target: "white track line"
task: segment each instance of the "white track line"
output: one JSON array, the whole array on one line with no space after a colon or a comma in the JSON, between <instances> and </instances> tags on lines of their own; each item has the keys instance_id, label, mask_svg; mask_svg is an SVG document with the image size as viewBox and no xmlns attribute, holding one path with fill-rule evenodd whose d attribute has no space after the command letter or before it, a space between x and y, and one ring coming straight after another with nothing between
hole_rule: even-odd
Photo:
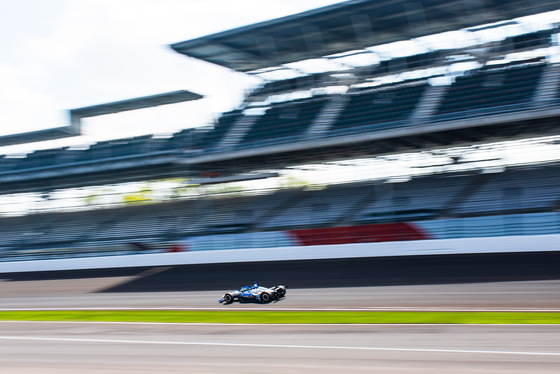
<instances>
[{"instance_id":1,"label":"white track line","mask_svg":"<svg viewBox=\"0 0 560 374\"><path fill-rule=\"evenodd\" d=\"M20 323L29 324L86 324L101 325L105 324L110 325L160 325L167 326L171 325L184 326L263 326L272 327L295 326L318 327L341 326L350 327L354 326L369 327L379 327L384 326L388 327L399 326L405 326L409 327L414 326L430 326L434 327L439 326L451 326L455 327L459 326L496 327L508 326L523 327L531 327L544 326L559 327L560 324L552 324L522 323L518 324L512 323L497 324L469 323L380 323L233 323L211 322L134 322L112 321L42 321L38 320L34 321L18 320L0 320L0 324L22 324Z\"/></svg>"},{"instance_id":2,"label":"white track line","mask_svg":"<svg viewBox=\"0 0 560 374\"><path fill-rule=\"evenodd\" d=\"M538 352L516 351L495 351L473 350L447 349L404 348L386 347L370 347L348 346L297 345L283 344L263 344L241 343L200 342L176 341L159 341L137 340L108 339L74 338L39 337L0 336L0 340L46 341L69 342L121 344L174 345L205 346L247 347L258 348L273 348L278 349L283 348L337 350L387 351L408 352L456 353L487 354L510 355L558 356L560 356L560 352Z\"/></svg>"}]
</instances>

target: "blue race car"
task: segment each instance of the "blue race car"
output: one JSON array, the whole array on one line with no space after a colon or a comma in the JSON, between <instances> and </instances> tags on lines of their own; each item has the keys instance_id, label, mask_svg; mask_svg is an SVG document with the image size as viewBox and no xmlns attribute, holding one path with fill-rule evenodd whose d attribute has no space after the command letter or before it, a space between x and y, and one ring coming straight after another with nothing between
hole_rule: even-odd
<instances>
[{"instance_id":1,"label":"blue race car","mask_svg":"<svg viewBox=\"0 0 560 374\"><path fill-rule=\"evenodd\" d=\"M246 302L251 301L256 302L267 303L273 300L278 300L285 296L287 287L283 285L274 286L269 288L260 286L256 283L251 286L245 286L236 291L229 292L225 293L219 301L220 303L229 304L235 301Z\"/></svg>"}]
</instances>

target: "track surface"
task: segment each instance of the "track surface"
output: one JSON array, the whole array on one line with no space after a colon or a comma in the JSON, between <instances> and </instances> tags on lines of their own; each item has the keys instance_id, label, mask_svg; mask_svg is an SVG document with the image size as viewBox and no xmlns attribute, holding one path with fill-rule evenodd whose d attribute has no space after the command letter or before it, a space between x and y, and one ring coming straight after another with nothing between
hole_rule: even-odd
<instances>
[{"instance_id":1,"label":"track surface","mask_svg":"<svg viewBox=\"0 0 560 374\"><path fill-rule=\"evenodd\" d=\"M378 309L447 310L451 309L486 310L560 310L560 280L551 281L508 282L440 285L391 286L313 289L288 289L287 297L279 301L268 304L236 303L229 305L219 305L218 300L224 291L159 292L161 293L96 293L95 290L106 285L107 279L94 279L81 283L53 281L0 282L0 294L4 295L0 300L0 309L43 308L125 308L200 309L216 308L220 310L243 309Z\"/></svg>"},{"instance_id":2,"label":"track surface","mask_svg":"<svg viewBox=\"0 0 560 374\"><path fill-rule=\"evenodd\" d=\"M360 325L223 325L0 322L0 373L15 373L224 373L443 373L560 373L560 326L546 326ZM361 261L281 263L273 267L257 264L236 267L229 265L90 271L14 274L0 274L0 309L91 308L282 309L461 310L560 310L560 265L556 254L504 257L459 256ZM270 285L284 282L290 286L286 299L268 305L248 304L218 305L217 300L225 290L255 281ZM279 281L282 270L286 278Z\"/></svg>"},{"instance_id":3,"label":"track surface","mask_svg":"<svg viewBox=\"0 0 560 374\"><path fill-rule=\"evenodd\" d=\"M14 373L191 373L402 373L557 373L560 366L560 348L557 340L560 326L332 326L304 326L160 325L149 325L54 323L0 323L2 334L0 338L0 366L3 372Z\"/></svg>"}]
</instances>

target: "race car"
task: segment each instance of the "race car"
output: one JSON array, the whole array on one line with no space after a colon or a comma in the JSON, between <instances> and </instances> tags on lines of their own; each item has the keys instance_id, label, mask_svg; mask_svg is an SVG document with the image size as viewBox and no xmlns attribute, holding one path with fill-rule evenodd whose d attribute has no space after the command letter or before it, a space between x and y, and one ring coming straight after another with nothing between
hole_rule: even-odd
<instances>
[{"instance_id":1,"label":"race car","mask_svg":"<svg viewBox=\"0 0 560 374\"><path fill-rule=\"evenodd\" d=\"M251 301L256 302L267 303L273 300L278 300L285 296L287 287L283 285L279 285L268 288L259 285L255 283L251 286L245 286L236 291L226 292L219 301L220 303L229 304L235 301L246 302Z\"/></svg>"}]
</instances>

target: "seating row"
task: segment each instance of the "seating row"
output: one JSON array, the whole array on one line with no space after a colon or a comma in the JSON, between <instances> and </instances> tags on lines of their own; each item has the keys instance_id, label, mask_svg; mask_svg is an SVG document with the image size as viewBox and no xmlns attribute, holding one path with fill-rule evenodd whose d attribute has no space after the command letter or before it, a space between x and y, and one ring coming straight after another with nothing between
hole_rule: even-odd
<instances>
[{"instance_id":1,"label":"seating row","mask_svg":"<svg viewBox=\"0 0 560 374\"><path fill-rule=\"evenodd\" d=\"M321 190L306 190L302 188L282 189L261 194L241 196L209 195L156 204L141 204L133 206L66 213L49 213L0 218L0 249L28 248L33 249L51 246L67 246L94 243L151 241L156 242L176 240L184 237L217 234L357 225L376 223L428 220L438 220L444 217L473 217L554 212L560 205L560 165L542 168L527 169L519 168L495 174L464 174L421 177L398 183L367 182L328 186Z\"/></svg>"}]
</instances>

